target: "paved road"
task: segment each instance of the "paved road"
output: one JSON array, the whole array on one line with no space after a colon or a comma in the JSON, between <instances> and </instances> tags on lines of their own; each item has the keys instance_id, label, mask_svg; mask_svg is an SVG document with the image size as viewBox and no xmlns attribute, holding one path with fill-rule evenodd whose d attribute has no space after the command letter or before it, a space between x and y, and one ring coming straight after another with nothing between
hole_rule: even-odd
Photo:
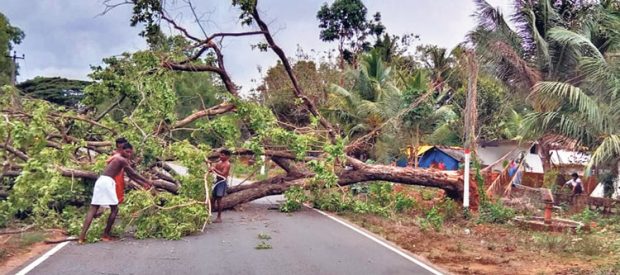
<instances>
[{"instance_id":1,"label":"paved road","mask_svg":"<svg viewBox=\"0 0 620 275\"><path fill-rule=\"evenodd\" d=\"M431 274L430 272L412 262L346 227L310 209L306 209L290 215L271 210L269 204L256 202L247 205L243 211L230 211L223 213L224 223L208 225L207 232L200 235L187 237L180 241L140 240L127 239L111 243L99 243L80 246L73 244L68 245L31 271L30 274L285 274ZM260 232L268 234L273 238L267 241L274 248L263 250L254 249L260 241L257 237Z\"/></svg>"}]
</instances>

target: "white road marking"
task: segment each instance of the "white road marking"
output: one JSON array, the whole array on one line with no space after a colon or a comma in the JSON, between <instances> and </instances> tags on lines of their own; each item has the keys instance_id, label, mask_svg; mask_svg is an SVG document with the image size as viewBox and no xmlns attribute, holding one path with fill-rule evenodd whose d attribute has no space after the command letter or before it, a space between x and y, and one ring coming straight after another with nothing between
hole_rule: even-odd
<instances>
[{"instance_id":1,"label":"white road marking","mask_svg":"<svg viewBox=\"0 0 620 275\"><path fill-rule=\"evenodd\" d=\"M442 273L417 259L414 258L408 255L399 249L394 247L391 245L349 224L320 210L314 208L310 208L317 212L339 223L360 234L383 246L410 261L420 266L430 272L436 275L442 275Z\"/></svg>"},{"instance_id":2,"label":"white road marking","mask_svg":"<svg viewBox=\"0 0 620 275\"><path fill-rule=\"evenodd\" d=\"M51 256L57 252L69 243L69 241L58 244L53 248L40 257L30 264L19 271L16 275L24 275L31 271L36 267L42 263Z\"/></svg>"}]
</instances>

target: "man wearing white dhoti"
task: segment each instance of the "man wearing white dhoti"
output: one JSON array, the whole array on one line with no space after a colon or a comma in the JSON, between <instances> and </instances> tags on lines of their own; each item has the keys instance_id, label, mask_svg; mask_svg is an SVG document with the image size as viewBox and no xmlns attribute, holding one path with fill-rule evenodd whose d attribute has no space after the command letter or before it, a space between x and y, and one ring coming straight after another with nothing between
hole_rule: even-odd
<instances>
[{"instance_id":1,"label":"man wearing white dhoti","mask_svg":"<svg viewBox=\"0 0 620 275\"><path fill-rule=\"evenodd\" d=\"M79 239L80 244L84 243L88 229L99 207L104 206L109 206L111 210L107 223L102 236L102 240L106 241L114 239L110 233L118 211L118 207L119 199L116 192L116 184L114 178L125 171L129 177L135 181L143 185L145 189L150 189L152 183L137 173L130 167L128 160L133 153L133 148L131 144L125 143L120 152L120 156L116 157L108 163L103 172L96 182L94 189L90 208L85 219Z\"/></svg>"}]
</instances>

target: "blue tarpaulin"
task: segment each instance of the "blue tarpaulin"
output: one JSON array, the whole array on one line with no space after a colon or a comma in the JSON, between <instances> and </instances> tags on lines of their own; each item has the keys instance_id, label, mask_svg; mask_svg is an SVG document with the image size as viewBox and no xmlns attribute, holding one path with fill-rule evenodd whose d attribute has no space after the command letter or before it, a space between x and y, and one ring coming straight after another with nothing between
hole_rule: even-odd
<instances>
[{"instance_id":1,"label":"blue tarpaulin","mask_svg":"<svg viewBox=\"0 0 620 275\"><path fill-rule=\"evenodd\" d=\"M438 165L439 163L443 163L445 166L445 170L458 170L459 161L450 155L435 146L431 149L426 151L420 158L419 167L424 168L429 168L433 163Z\"/></svg>"},{"instance_id":2,"label":"blue tarpaulin","mask_svg":"<svg viewBox=\"0 0 620 275\"><path fill-rule=\"evenodd\" d=\"M403 157L399 158L396 162L396 166L401 167L407 167L408 163L408 162L407 158Z\"/></svg>"}]
</instances>

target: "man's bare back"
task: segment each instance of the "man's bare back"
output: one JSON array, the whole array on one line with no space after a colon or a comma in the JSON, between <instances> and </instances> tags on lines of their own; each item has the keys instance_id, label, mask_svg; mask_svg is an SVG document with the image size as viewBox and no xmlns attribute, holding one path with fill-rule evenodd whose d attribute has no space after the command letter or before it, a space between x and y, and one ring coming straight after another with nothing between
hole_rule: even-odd
<instances>
[{"instance_id":1,"label":"man's bare back","mask_svg":"<svg viewBox=\"0 0 620 275\"><path fill-rule=\"evenodd\" d=\"M116 155L113 160L112 159L108 165L107 165L102 174L113 178L119 174L122 170L124 168L128 166L128 161L120 155Z\"/></svg>"}]
</instances>

